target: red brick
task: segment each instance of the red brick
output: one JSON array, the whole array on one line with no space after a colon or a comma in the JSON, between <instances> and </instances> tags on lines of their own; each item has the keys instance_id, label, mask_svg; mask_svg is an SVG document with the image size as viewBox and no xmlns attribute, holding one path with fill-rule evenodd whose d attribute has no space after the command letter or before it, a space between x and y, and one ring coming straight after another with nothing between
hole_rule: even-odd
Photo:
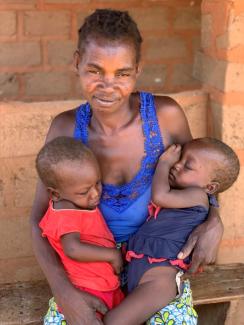
<instances>
[{"instance_id":1,"label":"red brick","mask_svg":"<svg viewBox=\"0 0 244 325\"><path fill-rule=\"evenodd\" d=\"M5 259L0 260L0 283L14 283L18 281L25 282L36 280L44 279L45 278L34 256L15 258L10 259L6 255ZM9 322L10 318L14 316L11 309L11 316L10 314L7 322ZM13 325L16 324L16 322L11 324ZM17 323L19 324L19 318ZM2 303L1 307L4 305ZM19 304L19 297L18 302Z\"/></svg>"},{"instance_id":2,"label":"red brick","mask_svg":"<svg viewBox=\"0 0 244 325\"><path fill-rule=\"evenodd\" d=\"M192 38L192 45L193 57L194 59L197 52L198 52L201 47L201 38L198 36L196 36Z\"/></svg>"},{"instance_id":3,"label":"red brick","mask_svg":"<svg viewBox=\"0 0 244 325\"><path fill-rule=\"evenodd\" d=\"M5 218L1 218L1 229L2 229L0 239L0 248L1 246L0 255L0 259L6 258L6 255L9 259L12 258L17 258L23 256L32 256L33 254L30 236L30 231L29 226L28 217L24 216L19 216L19 215L14 218L9 218L6 216Z\"/></svg>"},{"instance_id":4,"label":"red brick","mask_svg":"<svg viewBox=\"0 0 244 325\"><path fill-rule=\"evenodd\" d=\"M11 36L15 34L16 34L16 14L15 12L7 11L2 11L4 12L0 12L0 36Z\"/></svg>"},{"instance_id":5,"label":"red brick","mask_svg":"<svg viewBox=\"0 0 244 325\"><path fill-rule=\"evenodd\" d=\"M22 208L29 207L31 206L31 202L33 202L35 193L33 189L36 187L37 175L34 165L35 156L34 156L27 160L22 159L22 162L23 165L18 164L18 163L21 159L17 160L16 166L12 172L14 174L12 175L14 182L14 206L17 208Z\"/></svg>"},{"instance_id":6,"label":"red brick","mask_svg":"<svg viewBox=\"0 0 244 325\"><path fill-rule=\"evenodd\" d=\"M130 13L138 25L139 29L141 32L145 31L156 30L158 31L167 29L169 26L169 17L168 9L163 7L153 7L151 8L138 8L130 10Z\"/></svg>"},{"instance_id":7,"label":"red brick","mask_svg":"<svg viewBox=\"0 0 244 325\"><path fill-rule=\"evenodd\" d=\"M203 48L207 48L214 44L211 43L212 37L212 32L213 24L212 26L213 19L211 15L209 14L204 14L206 15L202 15L202 19L201 36L201 44Z\"/></svg>"},{"instance_id":8,"label":"red brick","mask_svg":"<svg viewBox=\"0 0 244 325\"><path fill-rule=\"evenodd\" d=\"M200 29L201 21L201 14L200 7L185 8L187 7L177 10L176 12L176 16L174 22L174 28L179 29Z\"/></svg>"},{"instance_id":9,"label":"red brick","mask_svg":"<svg viewBox=\"0 0 244 325\"><path fill-rule=\"evenodd\" d=\"M235 247L237 246L222 247L220 243L220 247L218 253L217 260L217 264L221 264L238 263L242 263L244 258L243 254L244 250L244 248L243 246ZM241 325L243 324L241 323L236 322L238 323L232 322L234 323L228 323L232 325L236 324ZM243 321L243 317L242 315L242 319ZM232 216L232 215L233 214L229 215Z\"/></svg>"},{"instance_id":10,"label":"red brick","mask_svg":"<svg viewBox=\"0 0 244 325\"><path fill-rule=\"evenodd\" d=\"M17 157L26 157L30 160L30 156L34 156L41 147L43 143L52 119L57 115L62 112L78 106L81 104L81 100L71 101L64 101L36 102L27 103L25 102L0 102L0 119L1 123L0 134L0 142L1 146L0 155L1 160L0 167L0 175L6 174L6 166L10 166L9 162L4 165L2 159L7 158L14 157L15 165L16 166ZM19 165L23 166L24 162L22 160Z\"/></svg>"},{"instance_id":11,"label":"red brick","mask_svg":"<svg viewBox=\"0 0 244 325\"><path fill-rule=\"evenodd\" d=\"M244 32L244 13L240 14L242 15L236 16L232 15L232 16L229 23L228 30L222 35L218 36L216 43L218 48L231 48L236 47L240 45L244 45L244 36L243 38Z\"/></svg>"},{"instance_id":12,"label":"red brick","mask_svg":"<svg viewBox=\"0 0 244 325\"><path fill-rule=\"evenodd\" d=\"M37 42L17 42L15 43L1 43L0 50L0 65L3 66L29 66L38 65L41 63L40 48L40 44Z\"/></svg>"},{"instance_id":13,"label":"red brick","mask_svg":"<svg viewBox=\"0 0 244 325\"><path fill-rule=\"evenodd\" d=\"M184 41L185 40L178 37L161 37L155 38L151 37L146 40L146 45L147 45L145 53L145 56L147 60L161 60L167 58L176 58L185 57L187 53L186 46Z\"/></svg>"},{"instance_id":14,"label":"red brick","mask_svg":"<svg viewBox=\"0 0 244 325\"><path fill-rule=\"evenodd\" d=\"M32 4L37 3L38 0L0 0L0 3L9 4Z\"/></svg>"},{"instance_id":15,"label":"red brick","mask_svg":"<svg viewBox=\"0 0 244 325\"><path fill-rule=\"evenodd\" d=\"M228 92L233 91L240 92L244 92L244 64L241 64L229 62L226 70L226 74L225 91Z\"/></svg>"},{"instance_id":16,"label":"red brick","mask_svg":"<svg viewBox=\"0 0 244 325\"><path fill-rule=\"evenodd\" d=\"M3 180L0 179L0 207L2 208L4 205L4 184Z\"/></svg>"},{"instance_id":17,"label":"red brick","mask_svg":"<svg viewBox=\"0 0 244 325\"><path fill-rule=\"evenodd\" d=\"M212 101L211 104L212 118L214 122L214 136L221 139L228 144L234 148L244 149L244 111L242 105L225 105L217 103Z\"/></svg>"},{"instance_id":18,"label":"red brick","mask_svg":"<svg viewBox=\"0 0 244 325\"><path fill-rule=\"evenodd\" d=\"M70 92L70 78L68 72L57 72L51 71L53 72L41 72L29 74L25 74L26 88L26 95L31 96L50 95L62 95L66 94Z\"/></svg>"},{"instance_id":19,"label":"red brick","mask_svg":"<svg viewBox=\"0 0 244 325\"><path fill-rule=\"evenodd\" d=\"M208 85L223 91L225 88L226 69L228 64L226 61L218 60L205 55L201 52L199 51L196 56L193 74L196 79L199 80L206 85Z\"/></svg>"},{"instance_id":20,"label":"red brick","mask_svg":"<svg viewBox=\"0 0 244 325\"><path fill-rule=\"evenodd\" d=\"M76 42L72 41L52 41L48 43L48 62L52 65L67 65L72 63L73 61L73 54L76 49Z\"/></svg>"},{"instance_id":21,"label":"red brick","mask_svg":"<svg viewBox=\"0 0 244 325\"><path fill-rule=\"evenodd\" d=\"M243 237L244 229L243 217L244 201L244 172L243 167L241 167L240 174L236 182L225 192L220 194L218 198L220 206L220 215L225 226L225 230L224 239L232 239L236 238ZM228 141L227 144L231 145ZM243 253L244 256L244 250Z\"/></svg>"},{"instance_id":22,"label":"red brick","mask_svg":"<svg viewBox=\"0 0 244 325\"><path fill-rule=\"evenodd\" d=\"M137 89L144 89L149 90L156 87L162 89L164 85L166 77L167 69L166 65L146 65L143 69L143 70L137 82Z\"/></svg>"},{"instance_id":23,"label":"red brick","mask_svg":"<svg viewBox=\"0 0 244 325\"><path fill-rule=\"evenodd\" d=\"M208 97L206 93L204 93L200 90L195 90L193 91L189 91L177 93L170 94L170 96L176 100L183 109L186 115L193 137L194 138L207 136L207 103Z\"/></svg>"},{"instance_id":24,"label":"red brick","mask_svg":"<svg viewBox=\"0 0 244 325\"><path fill-rule=\"evenodd\" d=\"M90 0L43 0L46 1L44 2L48 4L49 3L62 4L66 3L64 4L86 4L90 2Z\"/></svg>"},{"instance_id":25,"label":"red brick","mask_svg":"<svg viewBox=\"0 0 244 325\"><path fill-rule=\"evenodd\" d=\"M37 36L49 36L60 35L67 36L70 31L70 14L67 12L43 12L39 11L37 12L26 12L24 16L24 27L26 35Z\"/></svg>"},{"instance_id":26,"label":"red brick","mask_svg":"<svg viewBox=\"0 0 244 325\"><path fill-rule=\"evenodd\" d=\"M190 86L199 85L199 83L193 76L193 68L192 64L175 64L173 68L172 83L175 86Z\"/></svg>"},{"instance_id":27,"label":"red brick","mask_svg":"<svg viewBox=\"0 0 244 325\"><path fill-rule=\"evenodd\" d=\"M19 85L18 82L17 78L15 74L5 73L1 73L0 76L0 98L5 98L8 96L14 96L18 94Z\"/></svg>"},{"instance_id":28,"label":"red brick","mask_svg":"<svg viewBox=\"0 0 244 325\"><path fill-rule=\"evenodd\" d=\"M84 19L94 11L95 10L89 9L91 10L87 9L83 9L85 10L82 10L82 12L78 12L77 15L77 28L78 30L80 26L84 23ZM78 33L77 34L78 36Z\"/></svg>"}]
</instances>

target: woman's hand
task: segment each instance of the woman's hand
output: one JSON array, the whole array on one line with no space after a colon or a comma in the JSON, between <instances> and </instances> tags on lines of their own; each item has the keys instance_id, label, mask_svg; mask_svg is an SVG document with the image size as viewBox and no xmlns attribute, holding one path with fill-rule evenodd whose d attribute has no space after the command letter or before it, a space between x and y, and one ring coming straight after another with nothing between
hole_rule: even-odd
<instances>
[{"instance_id":1,"label":"woman's hand","mask_svg":"<svg viewBox=\"0 0 244 325\"><path fill-rule=\"evenodd\" d=\"M96 312L100 312L101 314L105 314L108 310L104 303L96 297L86 292L78 290L71 286L64 290L60 290L60 294L55 294L55 301L60 307L64 315L68 325L100 325L104 323L96 317Z\"/></svg>"},{"instance_id":2,"label":"woman's hand","mask_svg":"<svg viewBox=\"0 0 244 325\"><path fill-rule=\"evenodd\" d=\"M191 266L188 272L191 273L196 273L198 269L201 265L207 264L211 264L215 262L219 245L222 237L224 228L221 220L217 212L216 208L211 207L209 215L207 221L200 225L193 231L189 237L187 242L184 246L181 251L178 255L178 258L183 259L187 257L193 250Z\"/></svg>"}]
</instances>

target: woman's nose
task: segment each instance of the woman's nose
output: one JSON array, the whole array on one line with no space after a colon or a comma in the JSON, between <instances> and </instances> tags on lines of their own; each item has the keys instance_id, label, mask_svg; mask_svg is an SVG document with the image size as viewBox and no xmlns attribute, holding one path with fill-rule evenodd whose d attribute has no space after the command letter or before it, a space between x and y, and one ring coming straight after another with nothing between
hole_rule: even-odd
<instances>
[{"instance_id":1,"label":"woman's nose","mask_svg":"<svg viewBox=\"0 0 244 325\"><path fill-rule=\"evenodd\" d=\"M105 75L103 78L103 83L105 88L110 88L110 87L112 88L114 84L114 76L112 75Z\"/></svg>"}]
</instances>

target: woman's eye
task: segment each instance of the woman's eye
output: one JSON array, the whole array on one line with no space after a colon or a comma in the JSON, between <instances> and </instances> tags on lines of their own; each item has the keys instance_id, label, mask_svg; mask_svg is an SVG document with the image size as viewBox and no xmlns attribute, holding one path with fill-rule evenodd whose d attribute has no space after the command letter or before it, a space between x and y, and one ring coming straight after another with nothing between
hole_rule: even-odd
<instances>
[{"instance_id":1,"label":"woman's eye","mask_svg":"<svg viewBox=\"0 0 244 325\"><path fill-rule=\"evenodd\" d=\"M187 170L192 170L191 166L190 166L186 164L185 167Z\"/></svg>"},{"instance_id":2,"label":"woman's eye","mask_svg":"<svg viewBox=\"0 0 244 325\"><path fill-rule=\"evenodd\" d=\"M100 71L96 70L88 70L88 72L92 74L99 75L100 73Z\"/></svg>"},{"instance_id":3,"label":"woman's eye","mask_svg":"<svg viewBox=\"0 0 244 325\"><path fill-rule=\"evenodd\" d=\"M118 73L117 76L120 77L128 77L131 75L128 73L120 72L122 73Z\"/></svg>"}]
</instances>

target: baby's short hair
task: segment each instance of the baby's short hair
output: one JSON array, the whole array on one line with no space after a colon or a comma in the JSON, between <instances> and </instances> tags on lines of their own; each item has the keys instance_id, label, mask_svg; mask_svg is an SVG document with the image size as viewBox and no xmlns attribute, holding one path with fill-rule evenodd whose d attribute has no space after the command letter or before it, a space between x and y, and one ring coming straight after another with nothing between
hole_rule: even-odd
<instances>
[{"instance_id":1,"label":"baby's short hair","mask_svg":"<svg viewBox=\"0 0 244 325\"><path fill-rule=\"evenodd\" d=\"M216 164L214 168L213 175L213 181L217 181L220 185L218 193L222 192L228 189L236 180L239 174L240 168L240 163L238 157L232 148L223 142L215 138L207 137L203 138L194 139L193 142L198 142L203 145L208 147L210 151L211 149L219 153L223 158L221 162Z\"/></svg>"},{"instance_id":2,"label":"baby's short hair","mask_svg":"<svg viewBox=\"0 0 244 325\"><path fill-rule=\"evenodd\" d=\"M127 11L122 11L110 9L97 9L90 15L86 17L83 24L79 30L78 49L82 51L85 47L87 41L91 38L95 38L95 39L99 37L106 40L116 41L119 40L128 40L132 41L134 47L136 52L136 60L137 64L140 60L142 38L137 26L135 22L130 16Z\"/></svg>"},{"instance_id":3,"label":"baby's short hair","mask_svg":"<svg viewBox=\"0 0 244 325\"><path fill-rule=\"evenodd\" d=\"M58 137L49 142L44 145L38 154L36 158L36 168L39 176L43 183L48 187L57 187L59 182L56 171L59 163L66 162L72 162L77 161L80 163L87 161L94 162L95 157L89 148L85 146L82 142L73 138L69 137L61 136L63 137Z\"/></svg>"}]
</instances>

